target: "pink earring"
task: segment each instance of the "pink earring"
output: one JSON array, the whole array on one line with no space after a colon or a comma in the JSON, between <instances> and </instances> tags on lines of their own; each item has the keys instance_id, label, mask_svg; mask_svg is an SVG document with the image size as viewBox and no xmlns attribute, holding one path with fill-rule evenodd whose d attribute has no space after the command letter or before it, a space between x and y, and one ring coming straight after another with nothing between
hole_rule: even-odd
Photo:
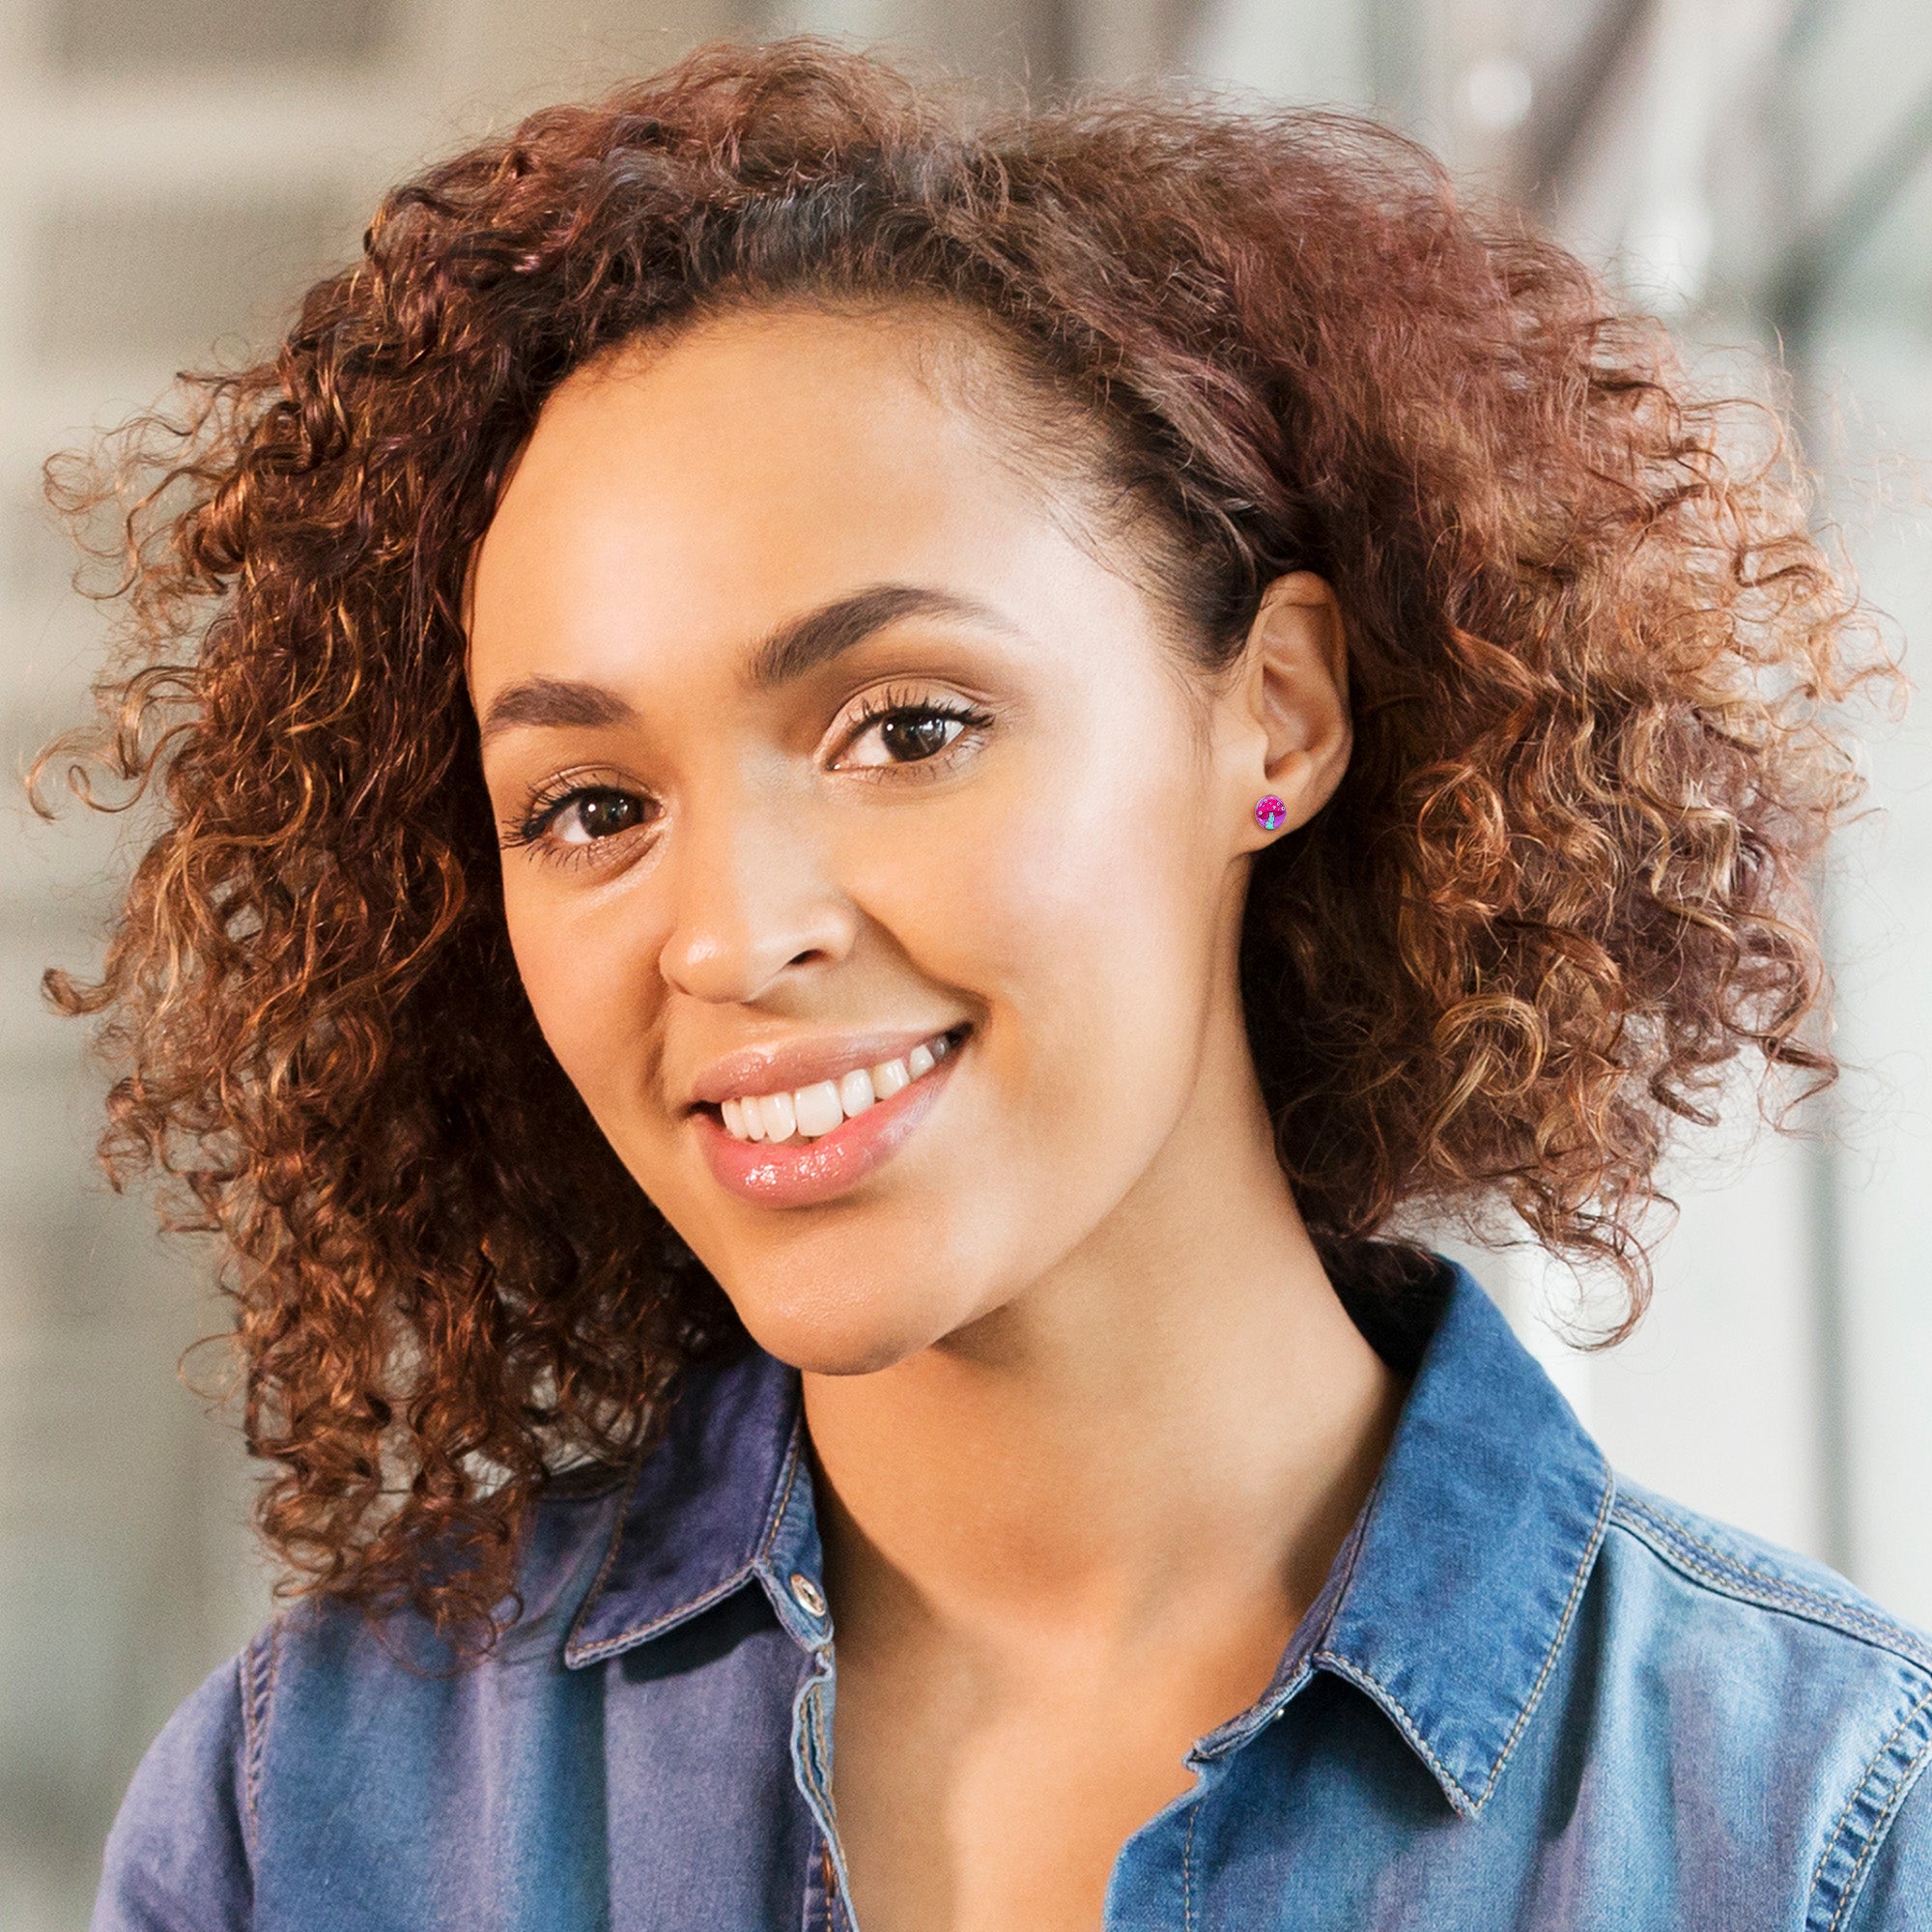
<instances>
[{"instance_id":1,"label":"pink earring","mask_svg":"<svg viewBox=\"0 0 1932 1932\"><path fill-rule=\"evenodd\" d=\"M1254 818L1263 831L1273 832L1284 822L1287 814L1285 804L1277 795L1269 794L1261 798L1254 807Z\"/></svg>"}]
</instances>

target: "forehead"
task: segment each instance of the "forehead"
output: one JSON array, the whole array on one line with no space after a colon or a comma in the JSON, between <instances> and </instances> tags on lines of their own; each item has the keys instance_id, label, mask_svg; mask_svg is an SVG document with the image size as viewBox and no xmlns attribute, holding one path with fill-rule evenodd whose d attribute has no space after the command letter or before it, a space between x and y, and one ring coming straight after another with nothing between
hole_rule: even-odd
<instances>
[{"instance_id":1,"label":"forehead","mask_svg":"<svg viewBox=\"0 0 1932 1932\"><path fill-rule=\"evenodd\" d=\"M471 682L481 690L512 656L521 671L535 649L555 675L601 675L645 649L662 665L678 646L753 640L780 619L864 584L911 579L976 595L1022 596L1027 570L1064 563L1069 536L1048 487L1028 480L1025 462L1001 453L980 414L952 399L961 382L1002 380L971 367L976 352L919 316L778 312L708 321L667 346L624 350L570 377L545 408L478 552L472 609Z\"/></svg>"}]
</instances>

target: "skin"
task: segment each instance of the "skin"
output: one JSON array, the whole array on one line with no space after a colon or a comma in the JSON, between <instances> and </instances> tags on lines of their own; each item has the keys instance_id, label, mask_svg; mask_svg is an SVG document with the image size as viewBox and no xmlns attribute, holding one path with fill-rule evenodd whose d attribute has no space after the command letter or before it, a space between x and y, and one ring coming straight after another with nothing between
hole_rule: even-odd
<instances>
[{"instance_id":1,"label":"skin","mask_svg":"<svg viewBox=\"0 0 1932 1932\"><path fill-rule=\"evenodd\" d=\"M1004 439L932 376L938 319L783 312L731 317L576 373L548 404L473 562L470 678L504 849L505 911L519 967L547 1038L628 1168L717 1277L759 1344L803 1371L838 1643L834 1795L855 1902L866 1931L1094 1927L1122 1841L1191 1784L1187 1747L1260 1695L1375 1478L1403 1392L1340 1309L1281 1175L1242 1028L1236 965L1252 856L1321 808L1349 758L1343 623L1327 585L1302 573L1271 585L1237 664L1208 681L1074 490L1025 476ZM712 1175L690 1108L698 1069L733 1049L883 1029L931 1032L972 1027L929 1113L891 1159L838 1199L782 1209L740 1199ZM904 617L781 685L754 687L758 645L800 614L885 582L940 590L986 613ZM867 702L964 709L974 716L934 757L894 759ZM594 688L605 698L573 716L500 721L536 679ZM1281 832L1259 830L1252 806L1272 791L1289 809Z\"/></svg>"}]
</instances>

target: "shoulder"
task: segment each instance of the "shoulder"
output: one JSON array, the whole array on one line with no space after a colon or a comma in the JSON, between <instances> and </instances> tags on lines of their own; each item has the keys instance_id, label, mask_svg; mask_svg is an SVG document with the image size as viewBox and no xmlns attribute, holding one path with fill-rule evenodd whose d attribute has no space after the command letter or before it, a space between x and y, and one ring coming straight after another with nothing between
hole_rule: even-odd
<instances>
[{"instance_id":1,"label":"shoulder","mask_svg":"<svg viewBox=\"0 0 1932 1932\"><path fill-rule=\"evenodd\" d=\"M408 1608L378 1615L326 1597L298 1602L264 1631L240 1660L240 1676L249 1699L255 1808L274 1824L277 1858L287 1853L290 1811L311 1812L357 1790L379 1785L399 1803L409 1783L402 1771L427 1754L445 1758L449 1792L481 1770L475 1756L475 1726L508 1700L532 1716L563 1691L565 1640L572 1622L606 1563L629 1489L620 1478L593 1489L547 1494L527 1521L510 1615L488 1649L466 1649Z\"/></svg>"},{"instance_id":2,"label":"shoulder","mask_svg":"<svg viewBox=\"0 0 1932 1932\"><path fill-rule=\"evenodd\" d=\"M508 1671L561 1671L564 1632L604 1562L628 1487L620 1479L590 1490L559 1490L534 1513L519 1576L520 1613L495 1648L479 1659L465 1659L412 1613L373 1619L355 1607L325 1600L301 1603L265 1627L242 1653L221 1666L179 1708L147 1752L130 1784L107 1843L92 1932L240 1932L254 1921L260 1842L277 1842L265 1824L298 1786L312 1800L327 1787L348 1789L468 1722Z\"/></svg>"},{"instance_id":3,"label":"shoulder","mask_svg":"<svg viewBox=\"0 0 1932 1932\"><path fill-rule=\"evenodd\" d=\"M273 1623L256 1642L267 1658L259 1667L270 1678L270 1721L311 1678L369 1679L387 1696L407 1683L452 1692L508 1670L558 1666L569 1626L606 1565L630 1493L632 1472L608 1472L596 1480L559 1487L542 1497L526 1522L513 1600L499 1610L500 1635L486 1651L465 1651L409 1608L379 1615L326 1598L304 1600Z\"/></svg>"},{"instance_id":4,"label":"shoulder","mask_svg":"<svg viewBox=\"0 0 1932 1932\"><path fill-rule=\"evenodd\" d=\"M141 1761L108 1838L92 1932L226 1932L250 1924L253 1841L251 1750L255 1706L246 1676L252 1651L218 1667L176 1712Z\"/></svg>"},{"instance_id":5,"label":"shoulder","mask_svg":"<svg viewBox=\"0 0 1932 1932\"><path fill-rule=\"evenodd\" d=\"M1829 1567L1707 1518L1619 1477L1609 1521L1609 1548L1626 1539L1673 1575L1683 1603L1709 1610L1716 1602L1759 1611L1779 1622L1792 1621L1828 1634L1821 1641L1854 1672L1861 1664L1889 1675L1898 1666L1932 1685L1932 1636L1889 1614Z\"/></svg>"},{"instance_id":6,"label":"shoulder","mask_svg":"<svg viewBox=\"0 0 1932 1932\"><path fill-rule=\"evenodd\" d=\"M1932 1719L1932 1636L1892 1616L1827 1566L1707 1518L1620 1478L1608 1519L1601 1561L1621 1607L1644 1628L1653 1660L1725 1654L1770 1665L1782 1659L1801 1666L1837 1709L1890 1709L1901 1698Z\"/></svg>"},{"instance_id":7,"label":"shoulder","mask_svg":"<svg viewBox=\"0 0 1932 1932\"><path fill-rule=\"evenodd\" d=\"M1813 1820L1808 1926L1875 1931L1932 1924L1932 1779L1923 1776L1932 1759L1932 1638L1887 1612L1830 1569L1620 1480L1595 1578L1612 1696L1663 1721L1675 1748L1701 1749L1723 1761L1725 1780L1759 1781L1758 1807Z\"/></svg>"}]
</instances>

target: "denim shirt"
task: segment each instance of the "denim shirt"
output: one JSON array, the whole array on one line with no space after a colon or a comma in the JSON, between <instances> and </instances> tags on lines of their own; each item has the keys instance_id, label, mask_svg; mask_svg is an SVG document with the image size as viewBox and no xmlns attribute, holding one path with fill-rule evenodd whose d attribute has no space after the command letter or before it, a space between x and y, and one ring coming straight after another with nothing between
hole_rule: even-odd
<instances>
[{"instance_id":1,"label":"denim shirt","mask_svg":"<svg viewBox=\"0 0 1932 1932\"><path fill-rule=\"evenodd\" d=\"M1598 1449L1472 1279L1455 1270L1375 1490L1261 1699L1191 1747L1192 1786L1125 1841L1111 1874L1103 1923L1117 1932L1474 1932L1535 1926L1577 1932L1904 1932L1932 1918L1932 1649L1833 1575L1614 1479ZM688 1380L665 1437L625 1492L545 1503L524 1567L525 1614L482 1666L459 1668L419 1624L309 1605L279 1620L185 1704L143 1761L108 1844L95 1932L425 1932L425 1927L528 1932L853 1932L830 1795L834 1656L796 1375L757 1352Z\"/></svg>"}]
</instances>

